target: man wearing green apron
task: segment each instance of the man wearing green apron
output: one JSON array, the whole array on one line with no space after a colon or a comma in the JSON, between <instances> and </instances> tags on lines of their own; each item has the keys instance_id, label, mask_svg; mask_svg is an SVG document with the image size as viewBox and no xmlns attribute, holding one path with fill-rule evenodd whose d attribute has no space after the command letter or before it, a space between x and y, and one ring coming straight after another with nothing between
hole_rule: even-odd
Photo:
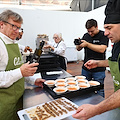
<instances>
[{"instance_id":1,"label":"man wearing green apron","mask_svg":"<svg viewBox=\"0 0 120 120\"><path fill-rule=\"evenodd\" d=\"M105 34L111 41L113 43L114 43L112 51L112 56L107 60L90 60L85 63L85 66L89 69L90 69L98 67L110 67L110 71L113 78L114 85L115 91L113 94L98 104L96 105L86 104L81 106L77 109L76 113L72 115L73 117L77 119L86 120L96 115L98 115L107 111L120 107L120 0L109 0L106 7L105 12L106 17L104 22Z\"/></svg>"},{"instance_id":2,"label":"man wearing green apron","mask_svg":"<svg viewBox=\"0 0 120 120\"><path fill-rule=\"evenodd\" d=\"M7 11L3 11L0 15L0 120L18 120L17 111L21 109L22 109L23 103L22 94L23 96L24 90L24 79L28 82L35 85L42 86L42 84L44 81L43 79L37 78L36 78L33 76L37 69L37 67L38 63L34 63L30 64L29 63L23 64L22 61L20 51L18 46L19 45L15 43L15 40L21 30L22 30L21 25L23 22L23 21L22 17L18 14L10 10L5 10Z\"/></svg>"}]
</instances>

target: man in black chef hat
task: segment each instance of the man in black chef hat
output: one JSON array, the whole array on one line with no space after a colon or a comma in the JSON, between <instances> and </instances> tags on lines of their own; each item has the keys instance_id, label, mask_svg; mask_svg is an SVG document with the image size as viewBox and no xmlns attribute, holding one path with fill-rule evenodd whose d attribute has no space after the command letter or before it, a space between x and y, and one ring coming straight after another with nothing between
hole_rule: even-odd
<instances>
[{"instance_id":1,"label":"man in black chef hat","mask_svg":"<svg viewBox=\"0 0 120 120\"><path fill-rule=\"evenodd\" d=\"M104 23L105 32L104 34L110 39L112 43L114 43L112 51L112 56L107 60L90 60L84 64L89 69L97 67L110 67L110 71L113 78L115 91L113 94L98 104L96 105L86 104L81 106L77 109L76 113L72 115L74 118L82 120L86 120L96 115L98 115L107 111L120 107L120 0L109 0L106 7L105 12L106 17Z\"/></svg>"}]
</instances>

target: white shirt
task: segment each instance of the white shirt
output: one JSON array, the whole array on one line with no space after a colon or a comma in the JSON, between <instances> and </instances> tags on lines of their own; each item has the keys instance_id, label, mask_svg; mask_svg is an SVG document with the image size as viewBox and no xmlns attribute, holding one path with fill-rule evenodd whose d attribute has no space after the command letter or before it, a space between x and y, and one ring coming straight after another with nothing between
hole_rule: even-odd
<instances>
[{"instance_id":1,"label":"white shirt","mask_svg":"<svg viewBox=\"0 0 120 120\"><path fill-rule=\"evenodd\" d=\"M23 77L21 72L20 69L21 68L13 69L15 70L5 71L5 70L8 63L8 55L7 50L5 44L10 44L12 44L16 42L15 40L12 40L0 32L0 36L2 39L2 40L0 39L0 88L6 88L10 86L15 82L22 78ZM31 84L33 85L36 79L34 76L29 76L31 77L25 77L25 80ZM5 43L4 45L3 40Z\"/></svg>"},{"instance_id":2,"label":"white shirt","mask_svg":"<svg viewBox=\"0 0 120 120\"><path fill-rule=\"evenodd\" d=\"M25 48L25 46L18 43L19 48L21 53L23 53Z\"/></svg>"},{"instance_id":3,"label":"white shirt","mask_svg":"<svg viewBox=\"0 0 120 120\"><path fill-rule=\"evenodd\" d=\"M62 41L59 43L48 41L48 44L54 47L54 53L55 53L64 57L65 57L65 53L66 47L65 43Z\"/></svg>"}]
</instances>

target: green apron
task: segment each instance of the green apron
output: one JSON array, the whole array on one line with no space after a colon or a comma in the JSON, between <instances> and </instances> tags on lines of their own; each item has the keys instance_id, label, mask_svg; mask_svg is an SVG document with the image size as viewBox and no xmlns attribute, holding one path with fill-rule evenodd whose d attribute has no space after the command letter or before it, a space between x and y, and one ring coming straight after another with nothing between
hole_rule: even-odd
<instances>
[{"instance_id":1,"label":"green apron","mask_svg":"<svg viewBox=\"0 0 120 120\"><path fill-rule=\"evenodd\" d=\"M119 63L120 55L119 53L118 60L116 61L111 61L111 58L107 59L109 60L109 65L111 74L113 78L114 86L116 92L119 88L120 90L120 76Z\"/></svg>"},{"instance_id":2,"label":"green apron","mask_svg":"<svg viewBox=\"0 0 120 120\"><path fill-rule=\"evenodd\" d=\"M19 119L17 115L17 111L21 109L22 109L23 103L22 94L23 96L24 88L24 78L21 78L21 79L14 83L14 84L7 88L0 88L0 120L17 120ZM22 61L20 52L18 46L18 44L6 44L4 43L7 49L8 55L8 63L5 71L8 71L13 70L20 67L22 64L21 60Z\"/></svg>"}]
</instances>

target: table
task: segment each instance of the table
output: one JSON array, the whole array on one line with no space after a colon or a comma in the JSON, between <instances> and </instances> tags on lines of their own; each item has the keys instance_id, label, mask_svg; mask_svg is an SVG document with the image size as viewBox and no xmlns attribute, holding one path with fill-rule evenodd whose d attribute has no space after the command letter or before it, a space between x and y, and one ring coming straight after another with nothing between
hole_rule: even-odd
<instances>
[{"instance_id":1,"label":"table","mask_svg":"<svg viewBox=\"0 0 120 120\"><path fill-rule=\"evenodd\" d=\"M52 96L48 93L45 89L37 87L38 86L33 86L26 83L25 84L25 90L23 98L23 103L24 109L30 107L37 105L53 100ZM91 93L70 98L70 100L79 106L83 104L96 104L104 100L104 98L94 92L91 92ZM89 119L90 120L118 120L120 119L119 115L120 113L120 109L118 108L113 110L112 110L104 113L100 115L98 115L94 117ZM63 74L59 76L60 79L60 76L62 76L61 78L63 78L65 76L71 76L70 74L64 71ZM71 115L70 117L68 117L62 120L74 120L74 117L73 119Z\"/></svg>"}]
</instances>

